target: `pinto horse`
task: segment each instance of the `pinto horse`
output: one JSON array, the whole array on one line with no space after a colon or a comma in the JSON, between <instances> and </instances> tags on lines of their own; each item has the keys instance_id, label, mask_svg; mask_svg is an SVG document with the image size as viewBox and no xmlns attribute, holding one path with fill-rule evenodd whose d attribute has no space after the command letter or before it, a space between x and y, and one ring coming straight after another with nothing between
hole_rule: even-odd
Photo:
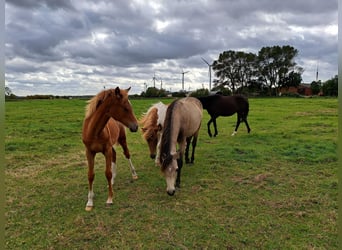
<instances>
[{"instance_id":1,"label":"pinto horse","mask_svg":"<svg viewBox=\"0 0 342 250\"><path fill-rule=\"evenodd\" d=\"M156 159L156 163L158 163L159 159L160 145L160 141L165 118L166 112L168 105L163 104L162 102L158 102L150 107L146 113L145 112L139 122L141 126L142 135L149 147L150 152L150 156L152 159Z\"/></svg>"},{"instance_id":2,"label":"pinto horse","mask_svg":"<svg viewBox=\"0 0 342 250\"><path fill-rule=\"evenodd\" d=\"M225 96L217 94L213 95L204 97L198 97L202 104L204 109L206 109L209 114L211 118L207 123L208 131L208 135L212 138L212 134L210 130L210 124L213 123L215 131L214 137L218 134L216 122L216 118L220 116L231 116L237 112L237 121L236 125L235 130L232 134L233 137L237 132L239 126L242 121L246 124L247 130L249 134L251 130L248 124L247 119L248 114L249 110L249 103L247 98L243 96L239 95L231 96Z\"/></svg>"},{"instance_id":3,"label":"pinto horse","mask_svg":"<svg viewBox=\"0 0 342 250\"><path fill-rule=\"evenodd\" d=\"M126 142L126 135L124 125L128 127L132 132L136 132L138 129L138 123L133 111L132 107L128 99L128 92L130 88L124 90L117 88L102 91L90 100L86 108L86 112L82 132L82 140L86 148L86 154L88 165L88 178L89 186L88 201L86 205L86 210L91 211L93 207L93 199L94 195L93 188L93 183L95 175L94 170L94 163L95 155L100 152L105 156L106 165L105 172L108 184L108 198L106 204L109 205L113 204L113 191L112 187L116 173L116 153L113 147L114 144L118 143L122 146L124 153L130 164L133 179L137 179L136 173L131 161L129 151Z\"/></svg>"},{"instance_id":4,"label":"pinto horse","mask_svg":"<svg viewBox=\"0 0 342 250\"><path fill-rule=\"evenodd\" d=\"M171 197L175 192L175 185L180 188L180 179L183 162L183 156L185 151L185 158L188 159L188 153L191 139L193 136L192 145L192 149L191 164L194 160L194 154L197 142L197 139L202 119L203 111L201 102L197 99L193 97L189 97L183 98L174 101L168 106L164 123L164 126L160 144L161 146L159 163L161 170L165 177L167 185L167 192ZM177 149L177 142L178 144L178 152Z\"/></svg>"}]
</instances>

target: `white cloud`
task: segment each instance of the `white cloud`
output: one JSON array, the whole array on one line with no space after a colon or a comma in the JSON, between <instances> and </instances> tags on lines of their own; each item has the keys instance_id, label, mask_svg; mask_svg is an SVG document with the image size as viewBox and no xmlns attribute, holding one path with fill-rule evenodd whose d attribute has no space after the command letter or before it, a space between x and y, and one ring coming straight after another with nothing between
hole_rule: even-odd
<instances>
[{"instance_id":1,"label":"white cloud","mask_svg":"<svg viewBox=\"0 0 342 250\"><path fill-rule=\"evenodd\" d=\"M181 73L183 69L191 71L185 76L185 88L196 89L208 84L208 69L201 59L203 57L211 61L217 58L220 53L226 50L242 50L255 53L264 46L283 45L288 44L299 50L297 63L305 69L303 76L305 82L315 80L316 67L314 62L320 61L320 79L326 80L337 74L337 1L322 2L317 0L301 1L273 1L269 0L251 1L244 0L227 3L226 1L146 1L140 0L128 1L124 0L80 1L69 0L57 1L8 0L6 4L6 42L5 46L6 58L6 83L16 95L29 95L37 93L61 94L95 94L105 86L113 86L132 87L132 93L140 93L144 88L144 82L151 86L153 74L158 74L165 88L175 90L181 89Z\"/></svg>"}]
</instances>

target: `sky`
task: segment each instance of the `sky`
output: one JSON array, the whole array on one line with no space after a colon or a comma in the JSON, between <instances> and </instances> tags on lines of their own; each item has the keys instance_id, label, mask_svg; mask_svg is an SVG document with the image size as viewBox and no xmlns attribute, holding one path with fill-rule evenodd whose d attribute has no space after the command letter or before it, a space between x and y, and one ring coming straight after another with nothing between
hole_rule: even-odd
<instances>
[{"instance_id":1,"label":"sky","mask_svg":"<svg viewBox=\"0 0 342 250\"><path fill-rule=\"evenodd\" d=\"M326 81L338 74L338 0L323 1L319 0L228 0L175 0L171 1L149 0L100 0L96 1L82 0L6 0L5 5L5 85L9 87L15 95L22 96L38 94L67 95L94 95L105 88L131 88L130 94L140 94L147 87L155 87L177 92L182 89L182 76L184 71L184 89L192 91L202 87L209 88L208 66L202 59L210 63L217 59L220 53L230 50L257 53L262 47L280 45L290 45L299 51L298 55L295 59L296 64L304 68L303 82L310 83L316 79L317 66L319 80Z\"/></svg>"}]
</instances>

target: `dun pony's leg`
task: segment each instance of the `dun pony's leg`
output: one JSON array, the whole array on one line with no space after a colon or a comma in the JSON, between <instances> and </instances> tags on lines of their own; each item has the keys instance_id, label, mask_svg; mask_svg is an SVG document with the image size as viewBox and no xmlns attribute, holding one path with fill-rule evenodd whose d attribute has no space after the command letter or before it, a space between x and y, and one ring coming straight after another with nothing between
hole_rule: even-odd
<instances>
[{"instance_id":1,"label":"dun pony's leg","mask_svg":"<svg viewBox=\"0 0 342 250\"><path fill-rule=\"evenodd\" d=\"M211 138L212 136L210 128L210 124L213 122L213 118L212 118L208 121L207 126L208 130L208 134Z\"/></svg>"},{"instance_id":2,"label":"dun pony's leg","mask_svg":"<svg viewBox=\"0 0 342 250\"><path fill-rule=\"evenodd\" d=\"M183 164L183 154L180 154L178 160L177 158L178 169L177 173L176 184L175 186L178 188L180 188L181 176L181 171Z\"/></svg>"},{"instance_id":3,"label":"dun pony's leg","mask_svg":"<svg viewBox=\"0 0 342 250\"><path fill-rule=\"evenodd\" d=\"M105 174L107 179L108 187L108 197L106 203L108 205L112 205L113 203L113 197L112 176L113 178L112 169L112 158L113 160L112 153L112 147L109 148L111 149L106 150L105 154L104 152L106 164Z\"/></svg>"},{"instance_id":4,"label":"dun pony's leg","mask_svg":"<svg viewBox=\"0 0 342 250\"><path fill-rule=\"evenodd\" d=\"M190 163L189 156L189 150L192 137L188 137L187 139L186 137L186 142L185 157L185 161L186 163Z\"/></svg>"},{"instance_id":5,"label":"dun pony's leg","mask_svg":"<svg viewBox=\"0 0 342 250\"><path fill-rule=\"evenodd\" d=\"M180 188L181 176L181 172L183 164L183 157L186 145L184 144L186 144L186 140L185 140L179 144L179 158L177 159L178 171L177 170L176 187L179 188Z\"/></svg>"},{"instance_id":6,"label":"dun pony's leg","mask_svg":"<svg viewBox=\"0 0 342 250\"><path fill-rule=\"evenodd\" d=\"M88 186L89 184L88 200L86 206L86 211L91 211L94 205L93 204L94 193L93 190L93 183L95 175L94 170L94 163L95 153L92 152L88 150L86 150L86 154L88 165Z\"/></svg>"},{"instance_id":7,"label":"dun pony's leg","mask_svg":"<svg viewBox=\"0 0 342 250\"><path fill-rule=\"evenodd\" d=\"M192 144L192 148L191 163L195 162L194 161L194 159L195 149L197 144L197 140L199 131L198 130L194 136L193 137Z\"/></svg>"},{"instance_id":8,"label":"dun pony's leg","mask_svg":"<svg viewBox=\"0 0 342 250\"><path fill-rule=\"evenodd\" d=\"M138 179L138 175L137 175L134 167L130 158L130 154L129 150L127 146L126 137L125 135L122 135L118 140L124 152L126 159L128 159L132 176L133 179Z\"/></svg>"}]
</instances>

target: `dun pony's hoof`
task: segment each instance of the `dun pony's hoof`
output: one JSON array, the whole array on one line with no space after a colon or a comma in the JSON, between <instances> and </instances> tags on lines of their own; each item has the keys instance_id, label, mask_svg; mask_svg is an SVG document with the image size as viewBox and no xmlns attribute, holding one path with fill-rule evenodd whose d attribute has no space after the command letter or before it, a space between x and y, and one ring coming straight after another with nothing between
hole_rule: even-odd
<instances>
[{"instance_id":1,"label":"dun pony's hoof","mask_svg":"<svg viewBox=\"0 0 342 250\"><path fill-rule=\"evenodd\" d=\"M89 212L90 211L94 208L91 206L86 206L85 210Z\"/></svg>"},{"instance_id":2,"label":"dun pony's hoof","mask_svg":"<svg viewBox=\"0 0 342 250\"><path fill-rule=\"evenodd\" d=\"M133 180L137 180L138 179L138 175L133 175L132 178Z\"/></svg>"}]
</instances>

